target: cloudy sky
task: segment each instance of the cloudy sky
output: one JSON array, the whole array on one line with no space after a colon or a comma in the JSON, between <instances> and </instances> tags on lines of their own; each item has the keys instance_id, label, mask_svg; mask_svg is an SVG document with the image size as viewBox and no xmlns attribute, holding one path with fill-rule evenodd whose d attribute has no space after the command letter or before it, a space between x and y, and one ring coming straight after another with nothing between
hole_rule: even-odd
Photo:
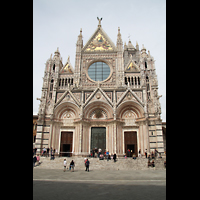
<instances>
[{"instance_id":1,"label":"cloudy sky","mask_svg":"<svg viewBox=\"0 0 200 200\"><path fill-rule=\"evenodd\" d=\"M83 43L84 46L96 29L98 25L97 16L103 19L101 24L103 29L116 45L118 29L119 26L123 42L128 43L130 37L132 43L135 47L137 41L139 45L139 49L142 49L142 43L154 58L159 87L158 92L162 96L160 100L162 112L161 117L166 122L166 0L103 0L99 1L93 0L33 0L33 114L38 114L39 102L36 98L40 98L43 81L42 77L44 76L45 63L52 53L53 56L58 46L64 65L66 62L69 55L70 57L70 61L74 68L75 62L76 42L81 29L82 27Z\"/></svg>"}]
</instances>

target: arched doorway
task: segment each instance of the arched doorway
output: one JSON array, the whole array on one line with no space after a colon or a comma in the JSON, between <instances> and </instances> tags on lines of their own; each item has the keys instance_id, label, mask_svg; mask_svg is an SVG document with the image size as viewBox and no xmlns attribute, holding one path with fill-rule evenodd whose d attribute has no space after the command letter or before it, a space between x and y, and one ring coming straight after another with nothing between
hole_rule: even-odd
<instances>
[{"instance_id":1,"label":"arched doorway","mask_svg":"<svg viewBox=\"0 0 200 200\"><path fill-rule=\"evenodd\" d=\"M73 137L73 132L62 131L61 134L60 150L60 155L63 156L68 157L72 156L72 155L71 151L72 153Z\"/></svg>"},{"instance_id":2,"label":"arched doorway","mask_svg":"<svg viewBox=\"0 0 200 200\"><path fill-rule=\"evenodd\" d=\"M140 136L144 133L141 131L144 131L140 128L139 124L136 123L137 119L142 118L143 116L144 111L141 105L139 105L139 103L132 101L129 100L124 102L118 107L117 112L117 117L123 120L124 123L122 129L122 139L121 137L122 143L121 145L123 149L123 155L125 154L128 156L132 157L134 153L137 157L138 156L138 152L141 147L141 141L142 137ZM128 149L130 150L128 153Z\"/></svg>"},{"instance_id":3,"label":"arched doorway","mask_svg":"<svg viewBox=\"0 0 200 200\"><path fill-rule=\"evenodd\" d=\"M137 157L138 156L137 143L137 132L135 131L126 131L125 133L124 131L124 136L125 148L125 152L127 156L128 157L132 157L134 153Z\"/></svg>"}]
</instances>

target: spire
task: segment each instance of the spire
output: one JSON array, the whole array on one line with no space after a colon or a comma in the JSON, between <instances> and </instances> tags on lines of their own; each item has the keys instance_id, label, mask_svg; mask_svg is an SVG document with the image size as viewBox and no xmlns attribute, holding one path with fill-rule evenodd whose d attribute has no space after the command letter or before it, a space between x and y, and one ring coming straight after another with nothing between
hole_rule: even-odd
<instances>
[{"instance_id":1,"label":"spire","mask_svg":"<svg viewBox=\"0 0 200 200\"><path fill-rule=\"evenodd\" d=\"M146 57L147 56L146 49L144 46L144 44L142 44L142 50L141 48L142 57Z\"/></svg>"},{"instance_id":2,"label":"spire","mask_svg":"<svg viewBox=\"0 0 200 200\"><path fill-rule=\"evenodd\" d=\"M83 42L82 37L83 39L82 32L82 27L80 30L80 34L78 35L78 39L76 45L77 46L76 51L79 51L80 52L83 46Z\"/></svg>"},{"instance_id":3,"label":"spire","mask_svg":"<svg viewBox=\"0 0 200 200\"><path fill-rule=\"evenodd\" d=\"M118 27L118 37L120 37L121 39L120 27Z\"/></svg>"},{"instance_id":4,"label":"spire","mask_svg":"<svg viewBox=\"0 0 200 200\"><path fill-rule=\"evenodd\" d=\"M59 47L57 47L57 49L54 53L54 57L55 57L59 58L60 56Z\"/></svg>"},{"instance_id":5,"label":"spire","mask_svg":"<svg viewBox=\"0 0 200 200\"><path fill-rule=\"evenodd\" d=\"M139 50L139 46L137 40L136 43L136 49Z\"/></svg>"},{"instance_id":6,"label":"spire","mask_svg":"<svg viewBox=\"0 0 200 200\"><path fill-rule=\"evenodd\" d=\"M78 36L78 41L82 41L83 36L82 35L82 27L80 30L80 34Z\"/></svg>"},{"instance_id":7,"label":"spire","mask_svg":"<svg viewBox=\"0 0 200 200\"><path fill-rule=\"evenodd\" d=\"M130 38L129 37L128 48L130 49L134 49L134 47L131 42Z\"/></svg>"},{"instance_id":8,"label":"spire","mask_svg":"<svg viewBox=\"0 0 200 200\"><path fill-rule=\"evenodd\" d=\"M117 49L121 51L123 50L123 44L120 31L120 27L118 27L118 31L117 40L117 45L115 45L119 48Z\"/></svg>"}]
</instances>

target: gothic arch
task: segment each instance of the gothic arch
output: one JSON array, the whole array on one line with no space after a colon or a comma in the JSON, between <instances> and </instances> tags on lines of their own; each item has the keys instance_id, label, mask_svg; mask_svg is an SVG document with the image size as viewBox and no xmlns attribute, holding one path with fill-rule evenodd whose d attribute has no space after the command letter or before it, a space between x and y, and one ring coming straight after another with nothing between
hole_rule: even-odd
<instances>
[{"instance_id":1,"label":"gothic arch","mask_svg":"<svg viewBox=\"0 0 200 200\"><path fill-rule=\"evenodd\" d=\"M127 111L131 111L135 117L139 118L143 117L144 111L144 109L136 102L130 101L126 101L122 103L121 103L117 109L116 113L117 115L117 117L122 118Z\"/></svg>"},{"instance_id":2,"label":"gothic arch","mask_svg":"<svg viewBox=\"0 0 200 200\"><path fill-rule=\"evenodd\" d=\"M62 103L58 106L56 107L54 111L55 117L55 118L60 119L66 118L65 117L66 114L67 119L70 114L70 118L78 118L79 116L79 107L76 105L72 103L68 102L64 102Z\"/></svg>"},{"instance_id":3,"label":"gothic arch","mask_svg":"<svg viewBox=\"0 0 200 200\"><path fill-rule=\"evenodd\" d=\"M88 119L92 118L92 117L96 110L100 110L102 113L102 114L106 119L113 118L113 112L112 108L109 104L105 102L93 101L93 102L87 105L84 110L84 117Z\"/></svg>"}]
</instances>

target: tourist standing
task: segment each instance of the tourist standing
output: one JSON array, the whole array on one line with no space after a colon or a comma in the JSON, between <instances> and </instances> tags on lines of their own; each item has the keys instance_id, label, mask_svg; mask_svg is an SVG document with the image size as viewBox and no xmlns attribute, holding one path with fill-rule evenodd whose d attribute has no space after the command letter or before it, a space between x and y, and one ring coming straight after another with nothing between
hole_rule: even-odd
<instances>
[{"instance_id":1,"label":"tourist standing","mask_svg":"<svg viewBox=\"0 0 200 200\"><path fill-rule=\"evenodd\" d=\"M49 146L47 149L47 154L49 158Z\"/></svg>"},{"instance_id":2,"label":"tourist standing","mask_svg":"<svg viewBox=\"0 0 200 200\"><path fill-rule=\"evenodd\" d=\"M37 161L38 165L37 163L38 167L40 163L40 157L38 153L37 157Z\"/></svg>"},{"instance_id":3,"label":"tourist standing","mask_svg":"<svg viewBox=\"0 0 200 200\"><path fill-rule=\"evenodd\" d=\"M35 167L35 162L37 161L36 154L33 158L33 167Z\"/></svg>"},{"instance_id":4,"label":"tourist standing","mask_svg":"<svg viewBox=\"0 0 200 200\"><path fill-rule=\"evenodd\" d=\"M66 171L66 167L67 163L66 159L64 159L64 173Z\"/></svg>"},{"instance_id":5,"label":"tourist standing","mask_svg":"<svg viewBox=\"0 0 200 200\"><path fill-rule=\"evenodd\" d=\"M101 150L102 152L101 148L99 148L98 153L98 158L101 154Z\"/></svg>"},{"instance_id":6,"label":"tourist standing","mask_svg":"<svg viewBox=\"0 0 200 200\"><path fill-rule=\"evenodd\" d=\"M128 148L128 157L130 157L130 150Z\"/></svg>"},{"instance_id":7,"label":"tourist standing","mask_svg":"<svg viewBox=\"0 0 200 200\"><path fill-rule=\"evenodd\" d=\"M109 151L107 151L106 154L107 161L108 161L109 153Z\"/></svg>"},{"instance_id":8,"label":"tourist standing","mask_svg":"<svg viewBox=\"0 0 200 200\"><path fill-rule=\"evenodd\" d=\"M95 153L95 149L93 147L92 152L92 157L94 158Z\"/></svg>"},{"instance_id":9,"label":"tourist standing","mask_svg":"<svg viewBox=\"0 0 200 200\"><path fill-rule=\"evenodd\" d=\"M74 173L74 168L75 164L73 160L72 160L70 164L71 170L72 172L72 169Z\"/></svg>"},{"instance_id":10,"label":"tourist standing","mask_svg":"<svg viewBox=\"0 0 200 200\"><path fill-rule=\"evenodd\" d=\"M84 170L89 172L89 165L90 163L88 159L87 158L86 165L86 170Z\"/></svg>"},{"instance_id":11,"label":"tourist standing","mask_svg":"<svg viewBox=\"0 0 200 200\"><path fill-rule=\"evenodd\" d=\"M46 148L44 146L43 151L42 157L43 156L47 155L46 154Z\"/></svg>"},{"instance_id":12,"label":"tourist standing","mask_svg":"<svg viewBox=\"0 0 200 200\"><path fill-rule=\"evenodd\" d=\"M139 157L143 157L141 155L141 149L139 149Z\"/></svg>"},{"instance_id":13,"label":"tourist standing","mask_svg":"<svg viewBox=\"0 0 200 200\"><path fill-rule=\"evenodd\" d=\"M116 152L113 157L114 161L115 163L116 161Z\"/></svg>"},{"instance_id":14,"label":"tourist standing","mask_svg":"<svg viewBox=\"0 0 200 200\"><path fill-rule=\"evenodd\" d=\"M145 149L145 155L147 159L147 149Z\"/></svg>"}]
</instances>

